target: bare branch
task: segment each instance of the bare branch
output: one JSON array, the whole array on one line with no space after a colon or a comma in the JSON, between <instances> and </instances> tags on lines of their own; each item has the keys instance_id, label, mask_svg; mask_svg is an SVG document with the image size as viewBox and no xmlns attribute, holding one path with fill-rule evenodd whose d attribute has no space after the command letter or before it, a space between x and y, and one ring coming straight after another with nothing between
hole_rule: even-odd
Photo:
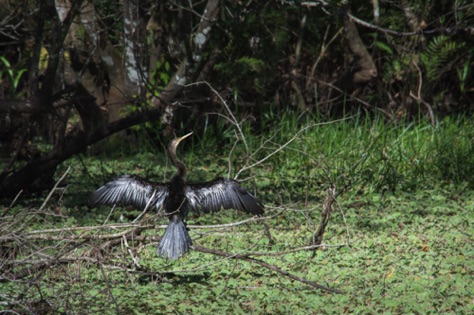
<instances>
[{"instance_id":1,"label":"bare branch","mask_svg":"<svg viewBox=\"0 0 474 315\"><path fill-rule=\"evenodd\" d=\"M298 276L294 275L289 272L282 269L274 265L269 264L261 260L250 257L249 258L250 254L238 254L234 255L224 252L216 250L198 246L191 246L194 250L219 256L238 260L242 260L256 264L271 270L287 277L291 279L308 285L315 288L334 293L342 294L343 291L325 286Z\"/></svg>"},{"instance_id":2,"label":"bare branch","mask_svg":"<svg viewBox=\"0 0 474 315\"><path fill-rule=\"evenodd\" d=\"M313 235L311 240L311 244L317 246L316 249L318 249L322 242L326 227L329 221L333 207L333 204L335 200L335 189L336 191L335 185L332 184L327 190L327 195L323 205L323 210L321 214L321 220L317 230ZM314 256L315 251L312 255Z\"/></svg>"},{"instance_id":3,"label":"bare branch","mask_svg":"<svg viewBox=\"0 0 474 315\"><path fill-rule=\"evenodd\" d=\"M129 272L151 273L143 270L139 262L139 257L129 244L130 241L137 242L148 242L146 246L151 245L148 241L158 241L160 236L140 235L143 230L165 227L146 224L145 220L138 224L134 223L128 224L105 224L98 226L66 228L27 232L21 229L22 233L14 232L8 233L0 238L0 243L13 242L20 244L27 244L26 240L59 241L54 247L55 251L60 243L62 244L58 254L52 255L48 254L47 247L43 246L41 251L34 252L21 259L10 258L4 261L1 268L4 272L0 274L0 282L15 281L55 267L61 264L68 264L73 262L82 261L97 264L103 274L105 281L107 281L104 269L121 270ZM322 233L318 244L288 249L284 251L270 252L247 251L243 253L229 253L196 245L191 247L197 251L211 254L227 259L242 260L265 268L291 279L321 290L333 293L344 293L340 290L328 287L302 277L297 276L277 266L255 258L257 256L280 256L301 251L313 250L322 247L346 246L348 244L322 244ZM105 258L103 253L110 251L109 246L116 246L122 242L136 269L130 269L127 263L116 263L113 267L103 264ZM228 224L201 226L187 226L192 229L224 229L256 221L264 220L281 215L283 210L275 212L272 216L264 217L256 217ZM334 188L329 188L328 193L328 199L325 200L331 204L324 204L323 221L320 226L324 226L328 223L329 215L334 200ZM94 240L107 240L102 244L84 252L78 256L73 249L83 246ZM96 233L90 234L86 232L106 230L121 230L125 230L114 233L104 234ZM176 270L172 272L190 272L194 270ZM197 267L205 268L220 261ZM30 215L26 210L23 214Z\"/></svg>"},{"instance_id":4,"label":"bare branch","mask_svg":"<svg viewBox=\"0 0 474 315\"><path fill-rule=\"evenodd\" d=\"M42 211L45 207L47 203L53 194L56 190L58 186L66 176L69 172L71 168L70 166L69 166L62 176L56 183L48 195L39 209L39 211Z\"/></svg>"},{"instance_id":5,"label":"bare branch","mask_svg":"<svg viewBox=\"0 0 474 315\"><path fill-rule=\"evenodd\" d=\"M269 154L260 160L250 165L242 167L236 175L235 178L239 178L238 177L241 173L245 171L261 164L276 154L283 150L291 143L300 136L300 134L307 130L308 129L323 125L336 123L341 121L353 119L353 116L350 117L344 118L338 120L334 120L330 122L319 123L315 124L311 124L304 127L297 131L293 137L274 151Z\"/></svg>"}]
</instances>

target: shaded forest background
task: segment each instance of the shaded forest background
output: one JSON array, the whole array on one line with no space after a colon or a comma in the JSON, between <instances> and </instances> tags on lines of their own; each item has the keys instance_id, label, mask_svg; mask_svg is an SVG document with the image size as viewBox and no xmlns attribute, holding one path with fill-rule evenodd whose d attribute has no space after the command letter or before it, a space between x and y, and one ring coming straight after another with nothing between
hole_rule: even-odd
<instances>
[{"instance_id":1,"label":"shaded forest background","mask_svg":"<svg viewBox=\"0 0 474 315\"><path fill-rule=\"evenodd\" d=\"M54 183L53 176L59 163L111 135L141 123L152 123L165 144L177 129L200 131L204 123L215 123L219 116L207 113L224 113L228 105L235 114L252 117L255 132L267 127L257 123L266 112L291 111L330 119L358 112L373 116L382 115L388 122L427 119L433 124L447 115L471 115L473 108L474 6L471 1L271 1L155 1L139 0L105 1L65 0L19 1L0 0L0 149L3 168L0 172L0 197L13 197L21 191L34 192L49 188ZM126 142L134 141L133 135L128 133Z\"/></svg>"}]
</instances>

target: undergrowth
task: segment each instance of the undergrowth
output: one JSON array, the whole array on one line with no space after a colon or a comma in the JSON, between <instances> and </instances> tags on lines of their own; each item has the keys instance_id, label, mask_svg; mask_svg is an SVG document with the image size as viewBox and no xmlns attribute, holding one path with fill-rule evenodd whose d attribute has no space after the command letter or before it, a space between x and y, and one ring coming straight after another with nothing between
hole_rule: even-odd
<instances>
[{"instance_id":1,"label":"undergrowth","mask_svg":"<svg viewBox=\"0 0 474 315\"><path fill-rule=\"evenodd\" d=\"M142 211L128 208L87 208L85 201L89 193L115 176L130 172L154 181L166 181L175 173L164 153L164 146L149 135L139 140L148 150L120 151L98 157L85 155L70 160L58 171L58 177L70 166L66 186L49 201L45 209L38 209L47 196L25 203L21 199L11 208L0 209L1 248L2 270L0 286L0 308L19 313L116 314L207 313L266 314L340 314L345 313L382 314L467 314L473 311L473 261L472 240L474 168L474 124L472 119L445 119L434 127L426 123L388 123L382 120L356 117L329 123L321 123L312 116L296 117L287 113L276 113L265 116L265 131L255 135L251 123L241 125L246 144L235 128L209 126L184 142L178 154L189 166L189 181L209 180L217 176L236 176L264 202L268 219L224 228L196 228L203 225L216 225L244 220L248 216L228 210L214 215L189 215L190 234L196 244L232 253L264 253L255 257L297 275L343 291L341 295L318 291L245 261L229 259L194 251L173 263L155 256L156 235L162 235L166 218L158 218L150 211L143 220L152 227L142 231L143 241L119 239L104 252L100 235L116 233L118 228L108 223L131 223ZM290 250L308 245L319 221L325 189L331 184L346 192L340 196L324 238L324 247L318 251ZM57 257L57 263L51 263L29 276L12 278L46 257ZM87 231L84 227L102 225L107 228ZM16 242L6 241L14 229ZM77 241L66 243L62 238L77 237ZM10 225L16 219L22 227ZM131 258L138 257L140 268ZM11 259L17 262L15 266L7 264ZM256 165L241 172L244 167ZM220 133L226 137L215 138Z\"/></svg>"},{"instance_id":2,"label":"undergrowth","mask_svg":"<svg viewBox=\"0 0 474 315\"><path fill-rule=\"evenodd\" d=\"M305 189L320 187L332 182L339 186L350 183L354 192L413 191L426 188L432 189L441 184L467 184L470 188L474 186L474 120L470 118L447 118L433 126L425 122L392 123L379 118L357 116L333 122L321 122L313 116L297 116L285 113L268 113L263 117L259 129L264 131L255 134L251 122L244 123L242 135L225 124L207 125L181 145L179 154L185 159L189 169L190 181L210 179L217 175L233 177L238 173L240 180L246 180L250 177L259 182L259 191L267 185L287 191L287 197L303 198ZM77 171L87 175L83 184L90 185L89 178L97 185L114 176L129 172L159 181L165 181L173 175L175 169L170 166L165 154L166 143L160 138L152 138L145 132L137 145L97 158L80 157L69 162L77 165ZM280 148L299 131L298 136L280 151L248 171L240 173L241 168L265 158ZM310 182L315 186L307 187Z\"/></svg>"}]
</instances>

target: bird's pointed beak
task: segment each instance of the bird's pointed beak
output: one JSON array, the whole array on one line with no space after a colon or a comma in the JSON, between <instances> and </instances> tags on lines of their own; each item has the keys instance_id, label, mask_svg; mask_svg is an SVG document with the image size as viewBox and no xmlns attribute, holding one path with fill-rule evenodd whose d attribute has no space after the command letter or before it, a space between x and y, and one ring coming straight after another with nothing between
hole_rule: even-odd
<instances>
[{"instance_id":1,"label":"bird's pointed beak","mask_svg":"<svg viewBox=\"0 0 474 315\"><path fill-rule=\"evenodd\" d=\"M187 134L179 138L178 137L177 143L181 142L183 140L193 134L193 132L191 132Z\"/></svg>"}]
</instances>

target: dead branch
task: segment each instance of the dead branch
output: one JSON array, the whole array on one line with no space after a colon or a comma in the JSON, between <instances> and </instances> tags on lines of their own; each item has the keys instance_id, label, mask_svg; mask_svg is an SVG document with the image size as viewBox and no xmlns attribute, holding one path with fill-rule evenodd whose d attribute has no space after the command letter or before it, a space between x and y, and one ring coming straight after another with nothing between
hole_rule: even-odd
<instances>
[{"instance_id":1,"label":"dead branch","mask_svg":"<svg viewBox=\"0 0 474 315\"><path fill-rule=\"evenodd\" d=\"M316 250L319 249L322 243L325 230L330 218L333 207L333 204L335 200L335 185L333 184L326 190L327 194L325 200L323 204L323 210L321 214L321 220L318 227L317 231L313 235L311 241L311 245L316 245L315 250L313 253L313 258Z\"/></svg>"},{"instance_id":2,"label":"dead branch","mask_svg":"<svg viewBox=\"0 0 474 315\"><path fill-rule=\"evenodd\" d=\"M68 168L61 177L55 184L39 209L39 211L41 211L43 210L53 194L56 190L58 186L63 180L69 172L71 169L70 165Z\"/></svg>"},{"instance_id":3,"label":"dead branch","mask_svg":"<svg viewBox=\"0 0 474 315\"><path fill-rule=\"evenodd\" d=\"M194 250L219 256L224 257L231 259L242 260L256 264L276 272L296 281L306 284L314 288L320 289L327 292L342 294L343 291L336 289L324 286L312 281L306 279L301 277L296 276L274 265L269 264L261 260L250 257L251 255L249 253L243 254L231 254L224 252L199 246L191 246Z\"/></svg>"},{"instance_id":4,"label":"dead branch","mask_svg":"<svg viewBox=\"0 0 474 315\"><path fill-rule=\"evenodd\" d=\"M8 259L2 262L2 272L0 276L0 282L17 281L29 277L60 265L83 261L99 265L103 272L103 268L150 274L150 271L144 271L139 263L139 258L133 251L128 242L159 241L160 236L140 235L143 230L157 228L157 226L146 224L146 219L138 223L126 224L106 224L98 226L54 229L26 232L22 229L20 234L14 232L0 237L0 243L8 244L12 242L17 244L22 243L26 240L59 241L64 244L63 249L53 256L38 252L18 260L13 255ZM334 246L346 246L346 244L330 245L322 244L325 227L327 226L335 197L335 187L331 186L327 191L327 197L324 203L320 225L314 236L315 242L310 245L277 252L259 252L231 253L196 245L191 247L195 250L230 259L240 260L255 264L294 280L324 291L341 294L341 290L328 287L295 275L276 266L254 257L259 256L281 256L291 253L307 250L314 250L323 246L327 247ZM133 262L131 266L125 263L110 265L104 264L105 259L104 254L110 251L110 247L119 245L122 242ZM272 216L260 218L252 218L235 223L206 226L187 226L192 229L207 229L212 228L219 229L231 227L256 221L271 218L282 213L279 211ZM73 250L80 247L93 240L105 240L103 244L93 246L90 250L87 250L78 256ZM99 234L85 234L92 231L99 232L103 230L119 230L126 229L117 233ZM166 224L158 228L165 228Z\"/></svg>"}]
</instances>

